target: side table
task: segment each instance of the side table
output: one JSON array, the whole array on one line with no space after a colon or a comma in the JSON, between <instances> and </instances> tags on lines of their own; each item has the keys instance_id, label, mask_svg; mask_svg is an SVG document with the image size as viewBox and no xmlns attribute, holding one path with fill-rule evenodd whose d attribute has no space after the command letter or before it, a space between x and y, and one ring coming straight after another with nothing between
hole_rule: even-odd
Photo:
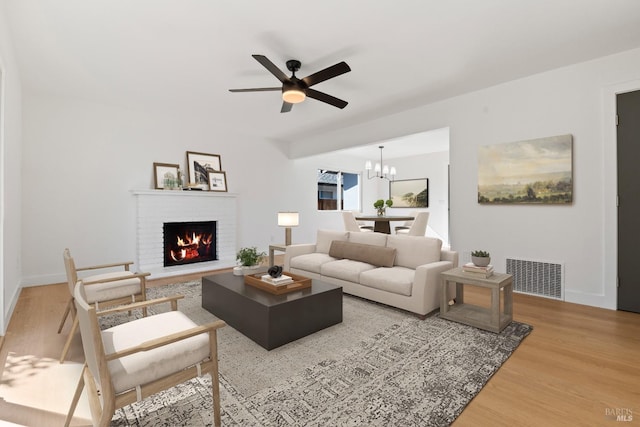
<instances>
[{"instance_id":1,"label":"side table","mask_svg":"<svg viewBox=\"0 0 640 427\"><path fill-rule=\"evenodd\" d=\"M275 262L274 260L275 254L274 256L275 251L284 252L286 251L287 245L285 244L270 244L269 247L269 267L273 266Z\"/></svg>"},{"instance_id":2,"label":"side table","mask_svg":"<svg viewBox=\"0 0 640 427\"><path fill-rule=\"evenodd\" d=\"M486 279L466 274L460 267L441 273L441 294L440 317L445 319L454 321L497 333L503 330L512 320L512 295L513 275L503 273L495 273ZM487 308L464 303L464 284L474 285L491 289L491 307ZM456 303L451 307L448 303L449 299L447 294L448 282L456 282ZM504 310L501 314L501 290L503 290L504 304Z\"/></svg>"}]
</instances>

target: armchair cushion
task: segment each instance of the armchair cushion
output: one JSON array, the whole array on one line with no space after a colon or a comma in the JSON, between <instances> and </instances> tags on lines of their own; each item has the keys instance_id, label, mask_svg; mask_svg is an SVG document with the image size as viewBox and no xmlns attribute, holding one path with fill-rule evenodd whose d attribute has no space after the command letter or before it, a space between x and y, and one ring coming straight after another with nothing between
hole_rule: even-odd
<instances>
[{"instance_id":1,"label":"armchair cushion","mask_svg":"<svg viewBox=\"0 0 640 427\"><path fill-rule=\"evenodd\" d=\"M136 353L108 362L108 368L111 374L114 388L117 394L132 388L139 384L145 384L196 364L209 357L209 335L206 333L150 350ZM101 332L105 353L109 354L137 346L141 343L196 327L197 325L181 312L177 311L170 311L129 322L107 329Z\"/></svg>"},{"instance_id":2,"label":"armchair cushion","mask_svg":"<svg viewBox=\"0 0 640 427\"><path fill-rule=\"evenodd\" d=\"M123 280L92 284L85 285L85 291L88 303L92 304L97 301L105 301L117 299L141 293L141 288L140 279L136 277L126 279L126 275L132 277L133 273L129 271L119 271L94 275L82 278L83 282L89 282L115 278L120 277L125 277Z\"/></svg>"}]
</instances>

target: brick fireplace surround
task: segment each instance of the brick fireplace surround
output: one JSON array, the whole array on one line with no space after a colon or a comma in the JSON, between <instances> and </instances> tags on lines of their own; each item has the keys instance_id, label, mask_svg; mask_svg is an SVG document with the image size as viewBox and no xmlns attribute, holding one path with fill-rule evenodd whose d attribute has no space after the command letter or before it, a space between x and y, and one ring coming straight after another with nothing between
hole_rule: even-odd
<instances>
[{"instance_id":1,"label":"brick fireplace surround","mask_svg":"<svg viewBox=\"0 0 640 427\"><path fill-rule=\"evenodd\" d=\"M204 191L137 190L132 191L136 199L136 264L139 270L149 272L156 278L203 271L234 266L235 262L236 241L237 195L230 193L219 193ZM167 222L181 222L185 221L217 221L217 244L218 260L178 266L164 267L163 224Z\"/></svg>"}]
</instances>

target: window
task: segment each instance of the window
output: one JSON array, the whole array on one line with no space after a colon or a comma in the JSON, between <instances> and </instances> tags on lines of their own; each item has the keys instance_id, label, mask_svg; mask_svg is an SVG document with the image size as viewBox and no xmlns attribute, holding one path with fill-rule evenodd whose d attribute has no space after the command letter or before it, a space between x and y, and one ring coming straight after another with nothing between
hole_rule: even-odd
<instances>
[{"instance_id":1,"label":"window","mask_svg":"<svg viewBox=\"0 0 640 427\"><path fill-rule=\"evenodd\" d=\"M360 211L361 190L360 175L356 173L352 173L319 169L317 173L317 202L318 210L339 210Z\"/></svg>"}]
</instances>

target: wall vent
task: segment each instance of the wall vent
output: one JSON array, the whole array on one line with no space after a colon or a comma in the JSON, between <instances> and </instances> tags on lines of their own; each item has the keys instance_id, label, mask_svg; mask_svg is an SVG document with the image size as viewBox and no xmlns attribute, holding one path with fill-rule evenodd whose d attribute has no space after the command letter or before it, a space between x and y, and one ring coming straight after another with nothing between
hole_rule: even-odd
<instances>
[{"instance_id":1,"label":"wall vent","mask_svg":"<svg viewBox=\"0 0 640 427\"><path fill-rule=\"evenodd\" d=\"M506 258L506 272L514 276L513 291L523 293L546 297L560 300L564 300L564 265L560 263L545 262L511 258Z\"/></svg>"}]
</instances>

